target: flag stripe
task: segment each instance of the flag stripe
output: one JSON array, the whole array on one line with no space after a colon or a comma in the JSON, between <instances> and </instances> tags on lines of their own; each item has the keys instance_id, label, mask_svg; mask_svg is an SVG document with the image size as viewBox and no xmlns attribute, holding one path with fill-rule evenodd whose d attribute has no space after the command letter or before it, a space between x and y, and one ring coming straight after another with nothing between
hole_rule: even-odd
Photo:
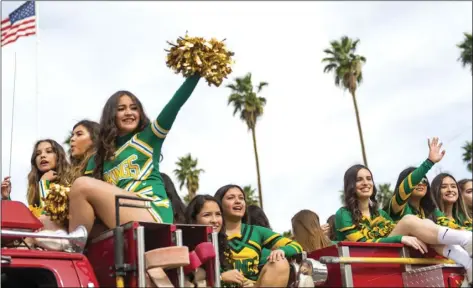
<instances>
[{"instance_id":1,"label":"flag stripe","mask_svg":"<svg viewBox=\"0 0 473 288\"><path fill-rule=\"evenodd\" d=\"M31 29L35 29L36 28L34 23L32 24L23 26L18 28L19 29L14 29L10 30L8 34L7 33L4 35L2 34L1 42L8 38L15 35L17 33L23 32L23 31Z\"/></svg>"},{"instance_id":2,"label":"flag stripe","mask_svg":"<svg viewBox=\"0 0 473 288\"><path fill-rule=\"evenodd\" d=\"M14 35L16 37L11 38L7 41L2 41L1 45L2 47L10 43L15 42L18 38L23 37L34 35L36 34L36 32L34 28L33 29L18 33Z\"/></svg>"},{"instance_id":3,"label":"flag stripe","mask_svg":"<svg viewBox=\"0 0 473 288\"><path fill-rule=\"evenodd\" d=\"M2 32L2 36L3 35L11 30L15 29L21 26L31 24L35 24L35 18L36 17L32 16L16 23L14 24L16 25L11 26L11 24L8 20L8 25L3 26L3 24L1 28Z\"/></svg>"}]
</instances>

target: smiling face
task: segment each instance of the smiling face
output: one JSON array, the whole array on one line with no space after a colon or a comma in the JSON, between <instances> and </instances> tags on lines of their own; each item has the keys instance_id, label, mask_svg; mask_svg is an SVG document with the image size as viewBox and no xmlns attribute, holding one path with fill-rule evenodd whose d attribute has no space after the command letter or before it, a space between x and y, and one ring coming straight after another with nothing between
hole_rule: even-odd
<instances>
[{"instance_id":1,"label":"smiling face","mask_svg":"<svg viewBox=\"0 0 473 288\"><path fill-rule=\"evenodd\" d=\"M222 216L219 205L216 202L212 201L206 201L198 215L196 217L197 224L206 225L210 225L214 228L214 232L220 232L222 225L223 221Z\"/></svg>"},{"instance_id":2,"label":"smiling face","mask_svg":"<svg viewBox=\"0 0 473 288\"><path fill-rule=\"evenodd\" d=\"M238 218L243 218L245 214L246 208L245 197L242 191L237 188L230 188L225 194L222 200L223 211L225 217Z\"/></svg>"},{"instance_id":3,"label":"smiling face","mask_svg":"<svg viewBox=\"0 0 473 288\"><path fill-rule=\"evenodd\" d=\"M356 184L356 197L359 199L369 199L373 193L373 187L374 185L370 171L364 168L363 168L358 171L357 175Z\"/></svg>"},{"instance_id":4,"label":"smiling face","mask_svg":"<svg viewBox=\"0 0 473 288\"><path fill-rule=\"evenodd\" d=\"M426 195L427 191L427 186L428 180L425 178L423 178L420 183L415 186L413 191L411 195L417 198L422 198Z\"/></svg>"},{"instance_id":5,"label":"smiling face","mask_svg":"<svg viewBox=\"0 0 473 288\"><path fill-rule=\"evenodd\" d=\"M36 165L36 166L41 173L44 173L50 170L52 170L56 168L57 156L52 146L49 142L41 142L37 145L35 161Z\"/></svg>"},{"instance_id":6,"label":"smiling face","mask_svg":"<svg viewBox=\"0 0 473 288\"><path fill-rule=\"evenodd\" d=\"M80 125L76 127L72 133L72 136L70 142L71 152L71 156L74 158L79 158L85 154L92 145L93 144L89 131L82 125Z\"/></svg>"},{"instance_id":7,"label":"smiling face","mask_svg":"<svg viewBox=\"0 0 473 288\"><path fill-rule=\"evenodd\" d=\"M472 208L472 186L473 182L472 181L468 181L463 185L462 196L466 206L470 209Z\"/></svg>"},{"instance_id":8,"label":"smiling face","mask_svg":"<svg viewBox=\"0 0 473 288\"><path fill-rule=\"evenodd\" d=\"M127 95L122 95L119 99L117 107L116 117L115 121L117 126L119 130L119 135L125 135L129 133L134 132L137 128L139 124L140 120L140 114L138 110L138 106L134 102L131 97Z\"/></svg>"},{"instance_id":9,"label":"smiling face","mask_svg":"<svg viewBox=\"0 0 473 288\"><path fill-rule=\"evenodd\" d=\"M458 193L458 188L456 182L452 178L447 176L443 179L442 184L440 188L441 197L442 201L446 202L447 203L453 204L457 201L459 196Z\"/></svg>"}]
</instances>

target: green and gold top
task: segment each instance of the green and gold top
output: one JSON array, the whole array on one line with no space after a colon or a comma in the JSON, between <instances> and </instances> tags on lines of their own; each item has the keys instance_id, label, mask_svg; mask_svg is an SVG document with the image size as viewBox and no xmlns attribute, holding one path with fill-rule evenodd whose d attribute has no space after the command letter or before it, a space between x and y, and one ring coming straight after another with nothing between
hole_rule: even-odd
<instances>
[{"instance_id":1,"label":"green and gold top","mask_svg":"<svg viewBox=\"0 0 473 288\"><path fill-rule=\"evenodd\" d=\"M337 241L367 242L384 243L401 243L402 236L399 235L395 236L388 236L394 228L395 224L386 212L380 209L378 211L380 215L369 218L363 216L358 226L354 224L351 212L342 206L335 214L335 224Z\"/></svg>"},{"instance_id":2,"label":"green and gold top","mask_svg":"<svg viewBox=\"0 0 473 288\"><path fill-rule=\"evenodd\" d=\"M249 225L242 223L241 226L241 233L228 236L228 244L232 254L231 262L233 263L233 267L243 273L244 277L255 282L258 279L260 270L259 269L260 263L262 256L262 250L265 248L271 250L279 249L284 251L286 257L290 257L302 252L302 247L298 243L279 234L267 228L253 225Z\"/></svg>"},{"instance_id":3,"label":"green and gold top","mask_svg":"<svg viewBox=\"0 0 473 288\"><path fill-rule=\"evenodd\" d=\"M447 217L439 208L435 209L433 213L437 224L441 226L448 227L452 229L463 230L472 230L472 221L470 218L459 215L459 217L454 217L454 219L451 219Z\"/></svg>"},{"instance_id":4,"label":"green and gold top","mask_svg":"<svg viewBox=\"0 0 473 288\"><path fill-rule=\"evenodd\" d=\"M425 214L421 206L419 211L409 203L409 199L413 190L414 190L415 186L419 184L426 175L431 168L433 167L434 163L428 159L427 159L417 168L404 179L396 190L396 192L389 203L387 211L391 218L396 222L400 220L403 216L408 215L415 215L423 219L425 218Z\"/></svg>"}]
</instances>

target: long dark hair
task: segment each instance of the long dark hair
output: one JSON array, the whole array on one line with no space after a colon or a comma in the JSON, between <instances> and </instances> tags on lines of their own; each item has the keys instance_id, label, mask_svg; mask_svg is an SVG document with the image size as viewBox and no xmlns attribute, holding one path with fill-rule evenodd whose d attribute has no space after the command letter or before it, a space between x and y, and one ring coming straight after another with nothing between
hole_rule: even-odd
<instances>
[{"instance_id":1,"label":"long dark hair","mask_svg":"<svg viewBox=\"0 0 473 288\"><path fill-rule=\"evenodd\" d=\"M266 228L271 229L271 227L268 219L265 213L259 206L255 205L249 205L247 208L249 216L249 222L253 225L261 226Z\"/></svg>"},{"instance_id":2,"label":"long dark hair","mask_svg":"<svg viewBox=\"0 0 473 288\"><path fill-rule=\"evenodd\" d=\"M246 204L247 203L246 199L246 195L244 191L240 186L234 184L230 184L222 187L218 189L214 196L220 203L223 203L223 199L225 195L230 189L235 188L241 191L244 197L245 201L245 212L243 217L241 220L241 222L246 224L250 224L249 219L248 212L248 208Z\"/></svg>"},{"instance_id":3,"label":"long dark hair","mask_svg":"<svg viewBox=\"0 0 473 288\"><path fill-rule=\"evenodd\" d=\"M329 224L330 228L329 236L328 238L333 241L337 240L336 239L336 235L335 230L336 232L335 225L335 215L331 215L327 220L327 224Z\"/></svg>"},{"instance_id":4,"label":"long dark hair","mask_svg":"<svg viewBox=\"0 0 473 288\"><path fill-rule=\"evenodd\" d=\"M352 215L353 223L358 227L363 215L359 208L359 201L356 194L356 185L358 172L362 169L365 169L369 171L371 175L373 184L373 192L370 198L370 202L369 208L371 216L379 216L378 208L377 210L378 204L376 198L377 191L373 176L370 170L366 166L359 164L351 166L345 173L344 178L344 198L345 208L349 210Z\"/></svg>"},{"instance_id":5,"label":"long dark hair","mask_svg":"<svg viewBox=\"0 0 473 288\"><path fill-rule=\"evenodd\" d=\"M453 217L456 219L462 220L464 221L470 218L469 214L464 203L462 195L460 193L460 188L455 178L451 174L445 173L441 173L435 177L432 182L432 186L433 196L439 209L443 212L445 211L441 193L441 188L444 178L448 177L452 178L456 185L457 186L458 200L454 203L452 211ZM456 223L462 225L465 223Z\"/></svg>"},{"instance_id":6,"label":"long dark hair","mask_svg":"<svg viewBox=\"0 0 473 288\"><path fill-rule=\"evenodd\" d=\"M174 217L174 223L185 223L185 212L186 208L180 197L177 192L175 187L174 184L171 179L168 175L164 173L160 173L161 177L163 180L164 185L166 193L171 203L173 209Z\"/></svg>"},{"instance_id":7,"label":"long dark hair","mask_svg":"<svg viewBox=\"0 0 473 288\"><path fill-rule=\"evenodd\" d=\"M429 180L425 177L427 180L427 190L426 194L422 198L420 202L420 207L424 212L426 218L431 218L433 217L433 213L434 211L437 207L434 200L432 195L431 188ZM414 170L418 169L415 167L409 167L400 172L398 179L396 183L394 194L395 195L399 193L399 188L403 180L407 178L409 174L411 174ZM420 213L420 211L415 211L415 213ZM389 206L390 204L391 200L388 204ZM416 208L414 207L410 206L414 209ZM385 209L387 211L386 206Z\"/></svg>"},{"instance_id":8,"label":"long dark hair","mask_svg":"<svg viewBox=\"0 0 473 288\"><path fill-rule=\"evenodd\" d=\"M466 191L465 186L468 182L472 182L472 179L463 179L459 181L458 182L459 188L461 196L463 197L463 193ZM468 207L465 202L465 204L469 217L472 218L472 211L471 207Z\"/></svg>"},{"instance_id":9,"label":"long dark hair","mask_svg":"<svg viewBox=\"0 0 473 288\"><path fill-rule=\"evenodd\" d=\"M221 212L224 213L220 202L215 198L209 195L196 195L191 201L188 205L185 212L185 222L188 224L197 224L197 216L200 212L207 201L211 201L216 203L219 207ZM218 233L219 251L220 266L225 270L233 269L231 262L232 256L230 248L228 245L227 237L225 233L225 221L222 216L222 226L220 232Z\"/></svg>"},{"instance_id":10,"label":"long dark hair","mask_svg":"<svg viewBox=\"0 0 473 288\"><path fill-rule=\"evenodd\" d=\"M68 185L72 184L69 178L70 165L67 159L66 153L62 146L57 142L51 139L43 139L36 142L30 159L31 169L28 175L27 201L29 205L38 206L40 203L39 186L39 182L44 173L39 170L36 164L37 150L40 143L46 142L51 145L52 149L56 156L56 165L53 169L57 174L56 183L63 185Z\"/></svg>"},{"instance_id":11,"label":"long dark hair","mask_svg":"<svg viewBox=\"0 0 473 288\"><path fill-rule=\"evenodd\" d=\"M95 152L99 137L100 125L96 122L84 119L80 121L74 125L72 131L74 131L78 126L82 126L86 129L90 136L92 142L92 146L88 148L84 155L82 155L79 157L72 157L71 150L69 148L69 155L71 163L71 167L70 176L71 180L73 181L84 174L86 168L89 160Z\"/></svg>"},{"instance_id":12,"label":"long dark hair","mask_svg":"<svg viewBox=\"0 0 473 288\"><path fill-rule=\"evenodd\" d=\"M142 131L150 122L149 118L146 115L142 105L138 98L131 92L122 90L115 93L108 99L103 109L100 121L100 127L99 140L95 157L95 168L93 172L93 177L102 180L103 176L103 166L104 162L112 158L117 148L116 145L116 139L119 134L119 130L116 124L116 120L117 108L120 98L125 95L130 97L137 108L140 118L138 126L134 133Z\"/></svg>"}]
</instances>

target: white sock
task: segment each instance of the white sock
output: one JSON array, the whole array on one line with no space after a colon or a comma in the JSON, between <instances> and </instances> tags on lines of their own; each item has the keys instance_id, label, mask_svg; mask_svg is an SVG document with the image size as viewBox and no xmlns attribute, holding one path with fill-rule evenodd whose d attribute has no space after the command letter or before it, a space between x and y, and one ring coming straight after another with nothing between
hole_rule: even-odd
<instances>
[{"instance_id":1,"label":"white sock","mask_svg":"<svg viewBox=\"0 0 473 288\"><path fill-rule=\"evenodd\" d=\"M438 239L439 244L450 245L457 245L464 246L470 242L472 241L472 232L463 230L457 230L445 227L440 226L439 228L438 235L437 239Z\"/></svg>"},{"instance_id":2,"label":"white sock","mask_svg":"<svg viewBox=\"0 0 473 288\"><path fill-rule=\"evenodd\" d=\"M465 250L458 245L446 245L444 249L443 250L443 256L452 260L461 265L466 269L470 268L472 264L472 260L471 258Z\"/></svg>"}]
</instances>

